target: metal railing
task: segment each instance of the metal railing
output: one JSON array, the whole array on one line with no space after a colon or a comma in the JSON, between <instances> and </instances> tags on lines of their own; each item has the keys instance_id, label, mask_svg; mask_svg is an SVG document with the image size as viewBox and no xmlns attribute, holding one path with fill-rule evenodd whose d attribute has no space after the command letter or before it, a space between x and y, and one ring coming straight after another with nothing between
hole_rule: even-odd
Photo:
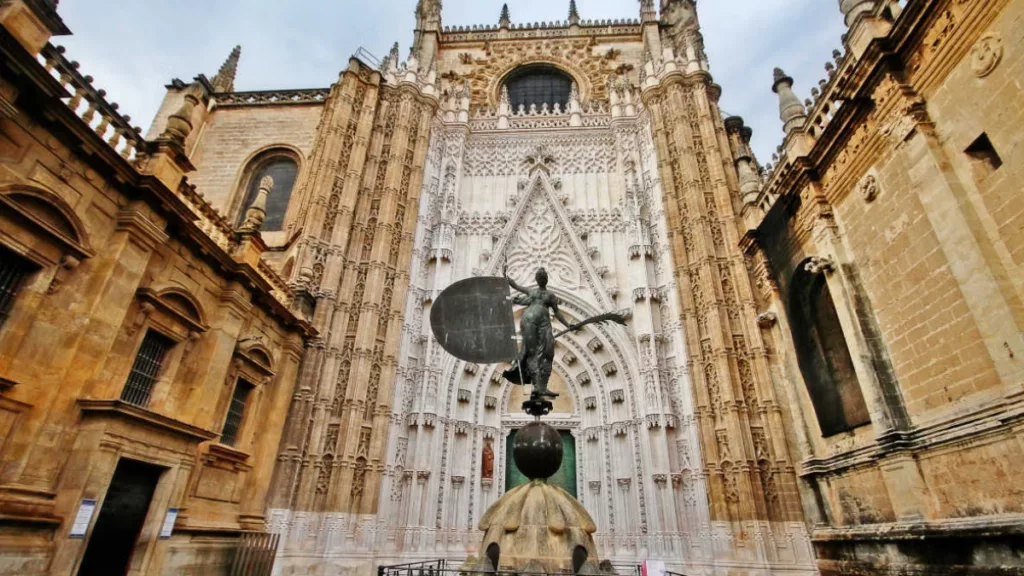
<instances>
[{"instance_id":1,"label":"metal railing","mask_svg":"<svg viewBox=\"0 0 1024 576\"><path fill-rule=\"evenodd\" d=\"M259 532L243 532L240 536L238 546L232 564L230 576L270 576L273 566L281 534L275 534Z\"/></svg>"},{"instance_id":2,"label":"metal railing","mask_svg":"<svg viewBox=\"0 0 1024 576\"><path fill-rule=\"evenodd\" d=\"M462 568L463 562L458 560L437 559L437 560L382 566L378 567L377 576L458 576L466 573ZM620 576L643 576L642 566L638 564L611 563L613 567ZM504 570L499 568L494 574L512 576L538 576L567 575L573 573L567 570L560 572L532 572ZM679 573L673 576L684 576Z\"/></svg>"}]
</instances>

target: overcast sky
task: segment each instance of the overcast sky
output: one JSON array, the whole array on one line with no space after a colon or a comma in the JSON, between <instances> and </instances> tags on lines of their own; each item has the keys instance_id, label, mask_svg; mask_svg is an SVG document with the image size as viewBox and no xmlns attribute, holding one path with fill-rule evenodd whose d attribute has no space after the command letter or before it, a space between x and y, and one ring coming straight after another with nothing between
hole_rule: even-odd
<instances>
[{"instance_id":1,"label":"overcast sky","mask_svg":"<svg viewBox=\"0 0 1024 576\"><path fill-rule=\"evenodd\" d=\"M94 76L96 86L107 90L108 96L145 131L162 99L165 84L175 77L189 80L200 72L212 76L236 43L243 47L235 90L328 87L360 45L382 58L394 41L399 40L404 57L412 40L414 0L62 0L59 10L74 36L53 38L53 43L67 46L69 59L80 61L82 73ZM699 3L698 8L714 80L724 88L720 106L729 113L742 116L754 131L754 149L762 163L768 162L782 135L775 95L770 91L773 67L780 66L796 80L795 92L803 99L824 75L824 67L844 30L837 0L717 0ZM444 0L444 25L496 24L503 0ZM569 0L509 0L512 22L566 20ZM582 19L638 18L638 0L576 0Z\"/></svg>"}]
</instances>

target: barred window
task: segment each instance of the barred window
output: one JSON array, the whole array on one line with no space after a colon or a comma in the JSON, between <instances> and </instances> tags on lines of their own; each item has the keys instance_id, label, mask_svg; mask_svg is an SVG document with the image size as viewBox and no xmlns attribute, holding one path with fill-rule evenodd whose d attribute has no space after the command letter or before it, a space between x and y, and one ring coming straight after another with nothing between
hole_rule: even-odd
<instances>
[{"instance_id":1,"label":"barred window","mask_svg":"<svg viewBox=\"0 0 1024 576\"><path fill-rule=\"evenodd\" d=\"M528 111L533 104L539 109L546 103L551 109L557 102L563 110L567 107L571 89L572 79L566 74L553 66L535 65L518 69L509 76L505 83L513 111L518 111L521 104Z\"/></svg>"},{"instance_id":2,"label":"barred window","mask_svg":"<svg viewBox=\"0 0 1024 576\"><path fill-rule=\"evenodd\" d=\"M249 172L248 187L244 198L239 210L236 224L241 225L245 218L246 210L256 198L261 180L266 176L272 177L274 184L266 201L266 215L261 230L266 231L279 231L283 229L283 224L297 176L298 168L297 164L290 156L285 156L283 152L278 151L270 156L263 156L254 162Z\"/></svg>"},{"instance_id":3,"label":"barred window","mask_svg":"<svg viewBox=\"0 0 1024 576\"><path fill-rule=\"evenodd\" d=\"M8 249L0 247L0 325L1 327L9 315L15 299L25 280L31 272L31 268L26 260Z\"/></svg>"},{"instance_id":4,"label":"barred window","mask_svg":"<svg viewBox=\"0 0 1024 576\"><path fill-rule=\"evenodd\" d=\"M142 407L147 407L154 386L159 375L166 353L175 344L172 340L150 329L146 334L137 354L121 396L121 400L134 405Z\"/></svg>"},{"instance_id":5,"label":"barred window","mask_svg":"<svg viewBox=\"0 0 1024 576\"><path fill-rule=\"evenodd\" d=\"M239 379L236 385L227 414L222 432L222 436L221 443L232 446L236 444L238 435L243 419L247 402L251 392L255 386L245 380Z\"/></svg>"}]
</instances>

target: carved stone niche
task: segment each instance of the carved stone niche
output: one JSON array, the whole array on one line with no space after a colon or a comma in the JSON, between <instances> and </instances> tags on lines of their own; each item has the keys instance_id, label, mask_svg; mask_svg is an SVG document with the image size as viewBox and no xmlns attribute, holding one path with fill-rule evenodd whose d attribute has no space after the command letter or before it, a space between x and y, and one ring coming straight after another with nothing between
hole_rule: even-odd
<instances>
[{"instance_id":1,"label":"carved stone niche","mask_svg":"<svg viewBox=\"0 0 1024 576\"><path fill-rule=\"evenodd\" d=\"M466 374L474 375L479 371L479 365L472 363L467 362L464 366L464 370Z\"/></svg>"},{"instance_id":2,"label":"carved stone niche","mask_svg":"<svg viewBox=\"0 0 1024 576\"><path fill-rule=\"evenodd\" d=\"M460 389L458 391L458 401L461 403L467 403L471 401L472 394L470 390Z\"/></svg>"},{"instance_id":3,"label":"carved stone niche","mask_svg":"<svg viewBox=\"0 0 1024 576\"><path fill-rule=\"evenodd\" d=\"M613 403L624 403L624 390L620 389L610 391L610 398Z\"/></svg>"},{"instance_id":4,"label":"carved stone niche","mask_svg":"<svg viewBox=\"0 0 1024 576\"><path fill-rule=\"evenodd\" d=\"M491 410L495 409L497 405L497 398L493 396L485 396L485 408Z\"/></svg>"},{"instance_id":5,"label":"carved stone niche","mask_svg":"<svg viewBox=\"0 0 1024 576\"><path fill-rule=\"evenodd\" d=\"M85 227L72 208L57 195L34 187L17 185L13 186L0 186L0 245L5 246L37 266L46 269L53 267L48 293L55 293L82 261L95 255L89 246Z\"/></svg>"},{"instance_id":6,"label":"carved stone niche","mask_svg":"<svg viewBox=\"0 0 1024 576\"><path fill-rule=\"evenodd\" d=\"M606 376L611 376L617 373L617 367L614 362L608 362L601 367Z\"/></svg>"},{"instance_id":7,"label":"carved stone niche","mask_svg":"<svg viewBox=\"0 0 1024 576\"><path fill-rule=\"evenodd\" d=\"M603 349L603 344L598 337L595 337L589 341L587 345L588 349L592 352L596 353Z\"/></svg>"},{"instance_id":8,"label":"carved stone niche","mask_svg":"<svg viewBox=\"0 0 1024 576\"><path fill-rule=\"evenodd\" d=\"M567 365L571 365L575 363L577 359L575 355L572 351L567 351L562 357L563 362Z\"/></svg>"},{"instance_id":9,"label":"carved stone niche","mask_svg":"<svg viewBox=\"0 0 1024 576\"><path fill-rule=\"evenodd\" d=\"M577 377L577 383L581 386L588 386L591 382L591 378L588 372L582 372Z\"/></svg>"},{"instance_id":10,"label":"carved stone niche","mask_svg":"<svg viewBox=\"0 0 1024 576\"><path fill-rule=\"evenodd\" d=\"M470 427L469 423L465 421L457 421L455 424L455 431L456 435L466 435Z\"/></svg>"},{"instance_id":11,"label":"carved stone niche","mask_svg":"<svg viewBox=\"0 0 1024 576\"><path fill-rule=\"evenodd\" d=\"M597 401L596 397L587 397L584 401L586 410L595 410L597 407Z\"/></svg>"}]
</instances>

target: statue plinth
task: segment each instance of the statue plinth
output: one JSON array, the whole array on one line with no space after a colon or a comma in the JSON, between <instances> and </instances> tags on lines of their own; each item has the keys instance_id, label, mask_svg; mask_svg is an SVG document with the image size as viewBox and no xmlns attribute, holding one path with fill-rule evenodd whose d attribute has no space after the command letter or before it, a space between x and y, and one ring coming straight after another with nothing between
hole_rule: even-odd
<instances>
[{"instance_id":1,"label":"statue plinth","mask_svg":"<svg viewBox=\"0 0 1024 576\"><path fill-rule=\"evenodd\" d=\"M503 571L526 573L570 573L594 575L616 574L608 562L601 563L593 536L597 526L581 503L560 487L548 483L547 479L558 471L562 460L562 443L558 430L539 420L524 426L516 435L512 446L514 463L531 481L507 492L487 510L481 519L479 527L484 533L478 557L470 556L461 569L468 573ZM524 403L524 408L532 402L547 403L550 411L550 401L532 400Z\"/></svg>"}]
</instances>

